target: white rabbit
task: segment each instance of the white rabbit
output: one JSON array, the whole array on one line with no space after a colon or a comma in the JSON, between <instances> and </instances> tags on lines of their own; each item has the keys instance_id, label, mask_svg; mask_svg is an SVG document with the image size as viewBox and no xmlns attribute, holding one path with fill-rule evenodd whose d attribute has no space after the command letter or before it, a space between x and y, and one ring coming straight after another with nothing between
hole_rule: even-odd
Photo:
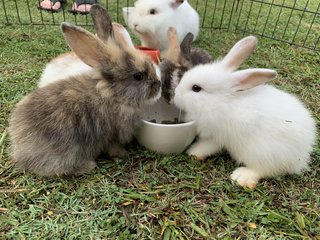
<instances>
[{"instance_id":1,"label":"white rabbit","mask_svg":"<svg viewBox=\"0 0 320 240\"><path fill-rule=\"evenodd\" d=\"M127 24L139 37L143 46L152 48L156 48L162 51L166 50L168 46L167 32L169 27L174 27L177 31L180 42L184 39L188 32L191 32L196 39L199 31L199 15L186 0L139 0L135 2L134 7L124 8L122 13Z\"/></svg>"},{"instance_id":2,"label":"white rabbit","mask_svg":"<svg viewBox=\"0 0 320 240\"><path fill-rule=\"evenodd\" d=\"M261 178L290 173L298 173L308 168L309 157L316 139L316 125L310 113L297 98L272 86L262 84L276 77L276 72L268 69L250 69L235 71L255 48L257 41L255 37L249 36L239 41L222 60L214 63L197 66L185 73L175 91L174 103L186 112L186 119L196 121L199 140L188 149L188 154L192 155L201 160L223 149L227 150L236 161L245 166L235 169L231 175L231 179L246 187L253 189Z\"/></svg>"},{"instance_id":3,"label":"white rabbit","mask_svg":"<svg viewBox=\"0 0 320 240\"><path fill-rule=\"evenodd\" d=\"M46 66L42 74L37 87L43 87L47 85L56 81L69 78L70 76L74 76L78 75L92 71L92 68L83 62L77 55L72 52L67 52L60 55L49 62ZM103 41L107 41L108 33L106 32L107 28L105 25L107 21L106 18L106 11L101 9L99 6L94 6L90 11L93 21L95 29L99 38ZM130 36L126 29L121 25L117 23L113 23L113 29L116 41L126 41L127 46L134 47ZM157 69L157 72L161 71Z\"/></svg>"}]
</instances>

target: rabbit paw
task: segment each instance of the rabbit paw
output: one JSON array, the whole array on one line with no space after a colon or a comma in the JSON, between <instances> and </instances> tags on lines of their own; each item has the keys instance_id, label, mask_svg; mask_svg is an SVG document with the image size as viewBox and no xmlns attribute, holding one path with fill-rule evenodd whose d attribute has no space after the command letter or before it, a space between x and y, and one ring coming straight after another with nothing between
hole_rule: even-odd
<instances>
[{"instance_id":1,"label":"rabbit paw","mask_svg":"<svg viewBox=\"0 0 320 240\"><path fill-rule=\"evenodd\" d=\"M126 157L130 154L129 153L123 146L117 144L113 144L115 145L110 146L108 150L108 153L110 157L120 157L118 158Z\"/></svg>"},{"instance_id":2,"label":"rabbit paw","mask_svg":"<svg viewBox=\"0 0 320 240\"><path fill-rule=\"evenodd\" d=\"M95 161L85 161L81 166L81 168L79 165L78 169L75 170L74 175L78 176L81 175L89 173L94 169L97 165Z\"/></svg>"},{"instance_id":3,"label":"rabbit paw","mask_svg":"<svg viewBox=\"0 0 320 240\"><path fill-rule=\"evenodd\" d=\"M246 187L250 189L255 189L260 177L257 173L249 168L245 167L240 167L233 171L233 172L230 177L231 177L232 180L237 182L237 183L243 187Z\"/></svg>"},{"instance_id":4,"label":"rabbit paw","mask_svg":"<svg viewBox=\"0 0 320 240\"><path fill-rule=\"evenodd\" d=\"M201 149L198 148L200 147L194 147L192 146L187 152L187 154L191 156L197 160L198 161L204 161L206 158L207 157L201 154Z\"/></svg>"},{"instance_id":5,"label":"rabbit paw","mask_svg":"<svg viewBox=\"0 0 320 240\"><path fill-rule=\"evenodd\" d=\"M213 142L212 139L198 139L198 141L192 145L188 151L187 152L188 155L190 155L194 156L197 160L201 161L206 159L208 156L212 155L221 150L221 146Z\"/></svg>"}]
</instances>

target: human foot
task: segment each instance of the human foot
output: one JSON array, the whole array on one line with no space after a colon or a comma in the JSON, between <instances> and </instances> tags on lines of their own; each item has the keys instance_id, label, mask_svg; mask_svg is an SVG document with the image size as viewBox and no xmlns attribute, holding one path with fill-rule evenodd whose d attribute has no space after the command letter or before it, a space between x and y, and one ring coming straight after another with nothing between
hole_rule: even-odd
<instances>
[{"instance_id":1,"label":"human foot","mask_svg":"<svg viewBox=\"0 0 320 240\"><path fill-rule=\"evenodd\" d=\"M46 10L46 11L59 12L57 11L61 10L62 4L62 2L58 0L43 0L39 5L39 9Z\"/></svg>"},{"instance_id":2,"label":"human foot","mask_svg":"<svg viewBox=\"0 0 320 240\"><path fill-rule=\"evenodd\" d=\"M97 1L93 0L78 0L74 2L70 11L71 12L75 14L78 13L82 14L86 14L89 13L91 8L94 3L97 3Z\"/></svg>"}]
</instances>

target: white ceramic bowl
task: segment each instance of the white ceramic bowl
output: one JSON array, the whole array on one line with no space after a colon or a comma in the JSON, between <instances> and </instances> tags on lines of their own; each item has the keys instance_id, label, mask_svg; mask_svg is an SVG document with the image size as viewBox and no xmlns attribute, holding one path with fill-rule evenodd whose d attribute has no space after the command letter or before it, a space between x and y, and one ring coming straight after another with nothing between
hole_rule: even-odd
<instances>
[{"instance_id":1,"label":"white ceramic bowl","mask_svg":"<svg viewBox=\"0 0 320 240\"><path fill-rule=\"evenodd\" d=\"M190 145L194 139L196 135L195 121L178 124L160 124L164 120L174 121L175 118L183 117L180 110L173 105L167 103L164 99L161 99L153 105L147 106L142 115L143 116L142 125L137 131L135 135L140 145L152 150L163 153L180 153L184 151L186 147ZM149 122L154 119L158 122L157 123Z\"/></svg>"}]
</instances>

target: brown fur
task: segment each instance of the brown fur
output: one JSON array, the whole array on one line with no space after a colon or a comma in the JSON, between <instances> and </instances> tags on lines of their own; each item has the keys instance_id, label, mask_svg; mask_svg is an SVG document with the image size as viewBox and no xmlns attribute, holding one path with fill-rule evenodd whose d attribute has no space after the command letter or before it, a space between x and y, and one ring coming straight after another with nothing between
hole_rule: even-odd
<instances>
[{"instance_id":1,"label":"brown fur","mask_svg":"<svg viewBox=\"0 0 320 240\"><path fill-rule=\"evenodd\" d=\"M131 138L134 131L140 123L140 107L157 99L162 86L155 72L150 58L140 57L138 51L126 51L120 48L113 38L113 34L105 41L100 40L92 34L78 27L62 23L62 30L67 41L73 50L86 64L91 63L95 69L89 74L85 74L49 84L45 87L36 90L25 97L19 102L11 115L10 121L9 132L11 143L11 153L15 165L22 169L44 176L79 174L90 172L96 166L95 159L101 152L105 152L112 156L123 156L127 153L124 146ZM111 23L106 25L112 27L111 20L105 11L101 11L105 14L105 20ZM143 78L139 79L135 77L138 72ZM94 4L93 9L102 8Z\"/></svg>"}]
</instances>

